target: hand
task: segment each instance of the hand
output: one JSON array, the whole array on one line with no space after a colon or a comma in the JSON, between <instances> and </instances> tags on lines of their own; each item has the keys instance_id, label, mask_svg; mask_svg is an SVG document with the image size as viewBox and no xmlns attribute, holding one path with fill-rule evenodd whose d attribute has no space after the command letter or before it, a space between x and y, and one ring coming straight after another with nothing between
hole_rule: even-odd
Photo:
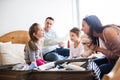
<instances>
[{"instance_id":1,"label":"hand","mask_svg":"<svg viewBox=\"0 0 120 80\"><path fill-rule=\"evenodd\" d=\"M63 48L65 46L63 42L60 42L58 43L61 48Z\"/></svg>"},{"instance_id":2,"label":"hand","mask_svg":"<svg viewBox=\"0 0 120 80\"><path fill-rule=\"evenodd\" d=\"M37 66L36 62L32 62L29 67L29 71L30 70L37 67Z\"/></svg>"},{"instance_id":3,"label":"hand","mask_svg":"<svg viewBox=\"0 0 120 80\"><path fill-rule=\"evenodd\" d=\"M93 59L98 58L94 55L96 54L93 54L91 55L87 58L92 58Z\"/></svg>"},{"instance_id":4,"label":"hand","mask_svg":"<svg viewBox=\"0 0 120 80\"><path fill-rule=\"evenodd\" d=\"M88 46L91 50L96 51L98 47L97 45L92 44L88 44Z\"/></svg>"}]
</instances>

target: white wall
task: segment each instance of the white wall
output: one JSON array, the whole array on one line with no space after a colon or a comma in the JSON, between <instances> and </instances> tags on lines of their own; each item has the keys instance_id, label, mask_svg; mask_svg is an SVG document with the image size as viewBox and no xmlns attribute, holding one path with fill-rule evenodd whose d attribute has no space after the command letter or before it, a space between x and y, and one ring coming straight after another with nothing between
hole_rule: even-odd
<instances>
[{"instance_id":1,"label":"white wall","mask_svg":"<svg viewBox=\"0 0 120 80\"><path fill-rule=\"evenodd\" d=\"M120 11L119 10L120 6L119 2L120 0L80 0L80 16L81 22L83 18L87 15L97 15L100 19L103 25L110 24L115 24L120 25Z\"/></svg>"},{"instance_id":2,"label":"white wall","mask_svg":"<svg viewBox=\"0 0 120 80\"><path fill-rule=\"evenodd\" d=\"M8 32L16 30L28 30L31 24L35 22L39 23L43 26L42 27L44 26L44 21L46 17L50 16L54 18L55 19L55 23L53 27L57 32L58 34L58 36L64 36L64 34L69 33L69 29L70 30L72 26L73 28L73 23L72 18L73 20L73 15L72 10L73 12L72 4L72 0L0 0L0 36Z\"/></svg>"}]
</instances>

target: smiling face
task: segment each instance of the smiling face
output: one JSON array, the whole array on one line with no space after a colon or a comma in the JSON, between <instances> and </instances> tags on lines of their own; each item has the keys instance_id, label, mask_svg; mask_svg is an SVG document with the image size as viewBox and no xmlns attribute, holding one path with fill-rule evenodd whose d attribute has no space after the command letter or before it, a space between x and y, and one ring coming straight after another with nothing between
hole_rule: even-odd
<instances>
[{"instance_id":1,"label":"smiling face","mask_svg":"<svg viewBox=\"0 0 120 80\"><path fill-rule=\"evenodd\" d=\"M87 23L87 22L83 20L82 22L82 26L81 30L86 34L88 35L90 32L90 27Z\"/></svg>"},{"instance_id":2,"label":"smiling face","mask_svg":"<svg viewBox=\"0 0 120 80\"><path fill-rule=\"evenodd\" d=\"M37 32L33 33L33 35L38 39L42 38L43 36L44 38L44 31L40 26L39 24L37 27Z\"/></svg>"},{"instance_id":3,"label":"smiling face","mask_svg":"<svg viewBox=\"0 0 120 80\"><path fill-rule=\"evenodd\" d=\"M45 22L45 28L44 28L47 33L51 28L52 28L54 21L50 19L47 19Z\"/></svg>"},{"instance_id":4,"label":"smiling face","mask_svg":"<svg viewBox=\"0 0 120 80\"><path fill-rule=\"evenodd\" d=\"M70 37L71 41L75 42L79 40L79 35L75 34L77 33L71 32L70 33Z\"/></svg>"}]
</instances>

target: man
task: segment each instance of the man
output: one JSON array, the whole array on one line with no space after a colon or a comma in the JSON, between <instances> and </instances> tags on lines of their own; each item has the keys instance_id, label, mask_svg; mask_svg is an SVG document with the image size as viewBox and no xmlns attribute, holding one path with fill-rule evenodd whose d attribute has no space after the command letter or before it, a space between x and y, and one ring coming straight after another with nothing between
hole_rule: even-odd
<instances>
[{"instance_id":1,"label":"man","mask_svg":"<svg viewBox=\"0 0 120 80\"><path fill-rule=\"evenodd\" d=\"M51 17L47 17L45 21L44 32L45 30L44 41L43 56L43 58L47 61L54 61L66 59L69 55L69 49L65 48L67 49L64 48L64 43L62 42L60 42L57 40L58 38L55 31L51 29L53 28L52 27L54 23L54 19Z\"/></svg>"}]
</instances>

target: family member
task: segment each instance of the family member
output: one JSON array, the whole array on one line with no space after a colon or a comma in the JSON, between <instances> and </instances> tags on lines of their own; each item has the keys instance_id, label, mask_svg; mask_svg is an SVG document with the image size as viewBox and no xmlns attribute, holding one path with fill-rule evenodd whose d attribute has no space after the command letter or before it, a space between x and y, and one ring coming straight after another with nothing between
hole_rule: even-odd
<instances>
[{"instance_id":1,"label":"family member","mask_svg":"<svg viewBox=\"0 0 120 80\"><path fill-rule=\"evenodd\" d=\"M26 63L30 65L29 69L31 69L36 68L36 67L41 65L45 63L44 59L43 61L42 50L41 52L42 48L42 41L43 43L42 39L44 35L44 31L38 23L34 23L34 25L33 23L29 29L29 33L30 39L28 43L26 45L24 50L25 52L25 59Z\"/></svg>"},{"instance_id":2,"label":"family member","mask_svg":"<svg viewBox=\"0 0 120 80\"><path fill-rule=\"evenodd\" d=\"M83 17L82 26L82 31L89 36L92 40L92 44L89 45L89 47L93 50L98 52L102 52L105 56L105 58L103 58L99 59L99 58L94 60L97 64L99 67L101 71L101 79L103 75L109 73L110 71L114 66L116 62L120 56L120 30L119 26L114 25L110 25L102 26L101 22L98 17L94 15L89 15L91 16L88 16L84 18ZM100 43L99 42L100 39L104 45L104 47L99 47Z\"/></svg>"},{"instance_id":3,"label":"family member","mask_svg":"<svg viewBox=\"0 0 120 80\"><path fill-rule=\"evenodd\" d=\"M44 40L44 45L45 47L43 49L43 56L46 61L54 61L66 59L69 55L69 49L65 48L64 47L64 43L62 42L58 42L57 40L58 38L56 33L52 28L54 23L54 19L51 17L47 17L45 20L45 24L44 29L45 33Z\"/></svg>"},{"instance_id":4,"label":"family member","mask_svg":"<svg viewBox=\"0 0 120 80\"><path fill-rule=\"evenodd\" d=\"M70 40L73 42L70 46L70 56L67 58L70 59L81 58L81 54L84 53L84 49L82 43L81 45L80 36L80 29L76 27L73 27L70 31Z\"/></svg>"}]
</instances>

